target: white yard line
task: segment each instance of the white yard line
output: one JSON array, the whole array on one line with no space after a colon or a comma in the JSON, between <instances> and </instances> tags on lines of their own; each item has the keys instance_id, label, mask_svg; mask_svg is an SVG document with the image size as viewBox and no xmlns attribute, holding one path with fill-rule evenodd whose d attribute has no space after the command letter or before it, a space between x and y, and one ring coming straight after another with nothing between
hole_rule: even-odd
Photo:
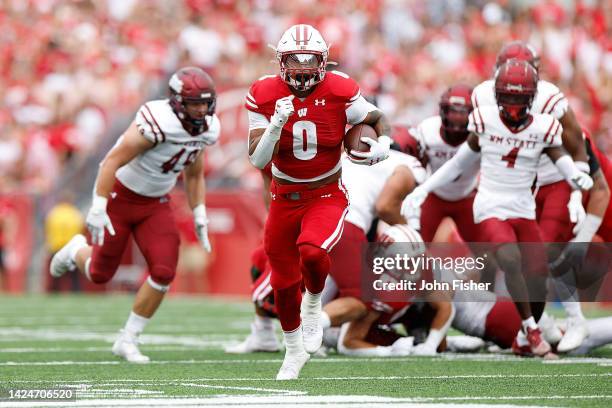
<instances>
[{"instance_id":1,"label":"white yard line","mask_svg":"<svg viewBox=\"0 0 612 408\"><path fill-rule=\"evenodd\" d=\"M156 398L129 400L123 399L103 399L81 400L70 402L0 402L0 407L56 407L68 405L72 407L142 407L146 406L189 407L203 406L226 407L247 406L251 408L286 407L293 407L298 406L306 408L319 407L323 405L349 407L383 407L388 408L409 406L414 407L437 408L459 407L466 408L480 408L484 405L472 404L440 403L446 401L491 401L495 400L508 401L549 400L578 400L611 399L612 395L584 395L562 396L494 396L474 397L470 396L458 397L425 397L403 398L365 396L319 396L291 395L259 396L249 395L247 396L223 396L204 398ZM502 408L513 408L517 405L502 404L495 407Z\"/></svg>"}]
</instances>

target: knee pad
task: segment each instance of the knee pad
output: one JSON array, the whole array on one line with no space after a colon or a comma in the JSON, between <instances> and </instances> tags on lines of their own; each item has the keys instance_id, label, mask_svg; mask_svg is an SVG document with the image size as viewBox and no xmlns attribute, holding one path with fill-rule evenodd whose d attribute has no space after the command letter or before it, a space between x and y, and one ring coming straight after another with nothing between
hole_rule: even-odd
<instances>
[{"instance_id":1,"label":"knee pad","mask_svg":"<svg viewBox=\"0 0 612 408\"><path fill-rule=\"evenodd\" d=\"M115 273L117 268L111 268L102 266L100 265L104 263L97 263L95 267L93 266L90 258L86 261L85 270L85 274L89 279L92 282L96 284L104 284L111 280Z\"/></svg>"},{"instance_id":2,"label":"knee pad","mask_svg":"<svg viewBox=\"0 0 612 408\"><path fill-rule=\"evenodd\" d=\"M162 265L156 265L151 269L150 273L150 277L153 281L159 285L166 286L170 284L174 279L176 272L174 268L170 268L166 266Z\"/></svg>"}]
</instances>

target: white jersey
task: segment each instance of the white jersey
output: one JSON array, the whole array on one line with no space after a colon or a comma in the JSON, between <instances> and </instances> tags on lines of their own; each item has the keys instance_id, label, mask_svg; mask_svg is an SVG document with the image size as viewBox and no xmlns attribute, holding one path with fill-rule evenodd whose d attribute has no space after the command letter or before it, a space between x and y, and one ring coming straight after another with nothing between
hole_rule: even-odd
<instances>
[{"instance_id":1,"label":"white jersey","mask_svg":"<svg viewBox=\"0 0 612 408\"><path fill-rule=\"evenodd\" d=\"M530 112L533 114L548 114L559 120L563 117L569 108L569 104L567 99L561 90L553 84L547 81L539 80L536 94ZM496 106L496 101L494 89L494 80L487 80L475 87L472 94L472 103L475 108L479 107L492 105ZM548 156L543 155L539 164L537 175L537 184L540 186L551 184L563 180L563 177Z\"/></svg>"},{"instance_id":2,"label":"white jersey","mask_svg":"<svg viewBox=\"0 0 612 408\"><path fill-rule=\"evenodd\" d=\"M372 166L366 166L353 163L345 156L342 160L342 181L349 193L349 209L345 220L357 226L367 233L376 215L375 204L387 180L398 166L405 166L409 168L418 184L422 183L426 177L426 173L420 162L412 156L395 151L391 151L387 159Z\"/></svg>"},{"instance_id":3,"label":"white jersey","mask_svg":"<svg viewBox=\"0 0 612 408\"><path fill-rule=\"evenodd\" d=\"M452 323L452 327L460 331L465 334L476 337L481 337L485 335L486 319L498 299L494 293L486 291L456 291L453 300L453 304L455 308L455 316Z\"/></svg>"},{"instance_id":4,"label":"white jersey","mask_svg":"<svg viewBox=\"0 0 612 408\"><path fill-rule=\"evenodd\" d=\"M497 106L485 106L475 109L470 115L468 130L478 135L481 152L481 170L479 187L474 202L474 221L478 223L489 218L498 218L503 220L513 218L535 219L535 201L532 194L531 188L535 179L539 161L544 149L555 146L561 146L562 127L559 121L550 115L531 114L531 122L522 130L515 132L509 129L502 121Z\"/></svg>"},{"instance_id":5,"label":"white jersey","mask_svg":"<svg viewBox=\"0 0 612 408\"><path fill-rule=\"evenodd\" d=\"M187 165L191 164L205 146L213 145L218 140L220 132L220 121L216 115L207 116L209 130L194 137L185 130L169 104L169 99L150 101L141 106L136 115L135 121L140 134L149 141L155 143L153 147L139 155L118 170L115 175L121 183L131 190L141 195L151 197L160 197L166 194L173 188L180 173Z\"/></svg>"},{"instance_id":6,"label":"white jersey","mask_svg":"<svg viewBox=\"0 0 612 408\"><path fill-rule=\"evenodd\" d=\"M456 154L461 145L453 146L446 143L440 134L442 122L440 116L432 116L422 121L417 127L410 130L410 132L416 139L419 144L421 150L428 160L428 170L432 173L436 171ZM478 181L479 163L475 162L472 166L456 178L453 182L434 190L433 193L445 200L450 201L457 201L467 197L477 188Z\"/></svg>"}]
</instances>

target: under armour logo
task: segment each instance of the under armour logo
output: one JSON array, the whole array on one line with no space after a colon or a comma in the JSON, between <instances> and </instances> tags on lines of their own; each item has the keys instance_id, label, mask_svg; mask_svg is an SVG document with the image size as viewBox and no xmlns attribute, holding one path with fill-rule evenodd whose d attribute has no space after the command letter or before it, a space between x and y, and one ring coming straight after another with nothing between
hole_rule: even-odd
<instances>
[{"instance_id":1,"label":"under armour logo","mask_svg":"<svg viewBox=\"0 0 612 408\"><path fill-rule=\"evenodd\" d=\"M116 192L112 192L110 193L111 199L115 199L117 195L117 194Z\"/></svg>"},{"instance_id":2,"label":"under armour logo","mask_svg":"<svg viewBox=\"0 0 612 408\"><path fill-rule=\"evenodd\" d=\"M299 117L303 117L306 116L307 112L307 108L303 108L298 110L298 115Z\"/></svg>"},{"instance_id":3,"label":"under armour logo","mask_svg":"<svg viewBox=\"0 0 612 408\"><path fill-rule=\"evenodd\" d=\"M271 192L270 195L271 193L271 199L274 200L276 199L276 194L275 194Z\"/></svg>"},{"instance_id":4,"label":"under armour logo","mask_svg":"<svg viewBox=\"0 0 612 408\"><path fill-rule=\"evenodd\" d=\"M320 196L322 198L327 198L332 197L332 194L325 194Z\"/></svg>"},{"instance_id":5,"label":"under armour logo","mask_svg":"<svg viewBox=\"0 0 612 408\"><path fill-rule=\"evenodd\" d=\"M316 99L315 100L315 106L319 106L320 105L325 106L325 101L326 103L325 99L320 100Z\"/></svg>"}]
</instances>

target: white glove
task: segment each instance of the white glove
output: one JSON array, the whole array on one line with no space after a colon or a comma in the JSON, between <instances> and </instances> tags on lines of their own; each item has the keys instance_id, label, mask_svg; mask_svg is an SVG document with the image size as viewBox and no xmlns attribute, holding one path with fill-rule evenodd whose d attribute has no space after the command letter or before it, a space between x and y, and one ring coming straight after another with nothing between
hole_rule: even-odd
<instances>
[{"instance_id":1,"label":"white glove","mask_svg":"<svg viewBox=\"0 0 612 408\"><path fill-rule=\"evenodd\" d=\"M433 356L437 355L437 351L436 348L427 342L426 342L419 344L412 349L412 355L419 356Z\"/></svg>"},{"instance_id":2,"label":"white glove","mask_svg":"<svg viewBox=\"0 0 612 408\"><path fill-rule=\"evenodd\" d=\"M426 189L421 186L417 186L410 194L408 194L402 203L400 212L402 216L403 216L407 219L415 214L416 211L419 210L423 203L426 199L429 193ZM420 214L420 210L418 213Z\"/></svg>"},{"instance_id":3,"label":"white glove","mask_svg":"<svg viewBox=\"0 0 612 408\"><path fill-rule=\"evenodd\" d=\"M361 137L360 140L370 146L370 152L362 152L354 150L351 150L350 155L348 156L351 161L357 164L372 165L384 160L389 156L391 140L388 136L382 135L377 140L367 137Z\"/></svg>"},{"instance_id":4,"label":"white glove","mask_svg":"<svg viewBox=\"0 0 612 408\"><path fill-rule=\"evenodd\" d=\"M570 199L567 205L569 212L570 221L576 224L572 233L576 234L579 230L579 226L583 221L586 215L586 212L582 204L582 194L581 190L573 190L570 196Z\"/></svg>"},{"instance_id":5,"label":"white glove","mask_svg":"<svg viewBox=\"0 0 612 408\"><path fill-rule=\"evenodd\" d=\"M208 220L206 214L206 209L204 204L200 204L193 209L195 229L196 234L201 245L207 252L211 253L211 245L208 236Z\"/></svg>"},{"instance_id":6,"label":"white glove","mask_svg":"<svg viewBox=\"0 0 612 408\"><path fill-rule=\"evenodd\" d=\"M411 354L414 347L414 337L401 337L394 342L391 346L391 352L393 356L407 356Z\"/></svg>"},{"instance_id":7,"label":"white glove","mask_svg":"<svg viewBox=\"0 0 612 408\"><path fill-rule=\"evenodd\" d=\"M87 227L90 233L92 244L102 246L104 242L105 227L109 232L114 237L115 232L110 219L106 211L107 202L107 198L96 195L94 195L91 207L87 215L86 220Z\"/></svg>"},{"instance_id":8,"label":"white glove","mask_svg":"<svg viewBox=\"0 0 612 408\"><path fill-rule=\"evenodd\" d=\"M295 95L291 95L286 97L278 99L276 102L274 115L271 118L271 123L280 128L282 128L287 121L289 117L294 114L294 107L292 101L294 99Z\"/></svg>"},{"instance_id":9,"label":"white glove","mask_svg":"<svg viewBox=\"0 0 612 408\"><path fill-rule=\"evenodd\" d=\"M582 172L576 172L572 178L571 180L574 185L578 188L584 190L589 190L591 189L593 185L593 181L591 177L587 174Z\"/></svg>"}]
</instances>

